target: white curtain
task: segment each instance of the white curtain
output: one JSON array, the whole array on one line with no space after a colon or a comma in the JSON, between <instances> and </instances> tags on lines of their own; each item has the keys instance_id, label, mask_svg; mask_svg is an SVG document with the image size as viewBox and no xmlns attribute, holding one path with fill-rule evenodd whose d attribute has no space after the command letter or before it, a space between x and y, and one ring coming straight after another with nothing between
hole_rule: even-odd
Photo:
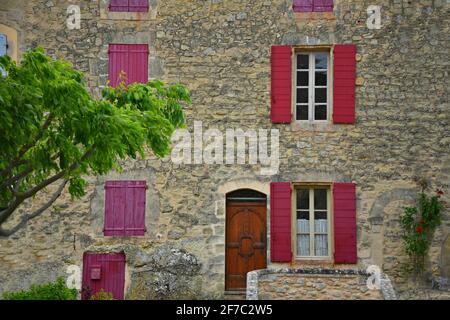
<instances>
[{"instance_id":1,"label":"white curtain","mask_svg":"<svg viewBox=\"0 0 450 320\"><path fill-rule=\"evenodd\" d=\"M310 254L310 237L311 236L302 234L298 236L298 245L297 243L298 251L298 255L301 256L309 256ZM309 235L309 220L303 219L298 219L297 222L297 232L300 233L308 233Z\"/></svg>"},{"instance_id":2,"label":"white curtain","mask_svg":"<svg viewBox=\"0 0 450 320\"><path fill-rule=\"evenodd\" d=\"M315 253L316 256L327 256L328 254L328 246L327 235L325 234L321 234L319 235L315 235L314 243ZM328 229L328 224L326 219L319 219L314 221L315 227L315 233L327 233Z\"/></svg>"}]
</instances>

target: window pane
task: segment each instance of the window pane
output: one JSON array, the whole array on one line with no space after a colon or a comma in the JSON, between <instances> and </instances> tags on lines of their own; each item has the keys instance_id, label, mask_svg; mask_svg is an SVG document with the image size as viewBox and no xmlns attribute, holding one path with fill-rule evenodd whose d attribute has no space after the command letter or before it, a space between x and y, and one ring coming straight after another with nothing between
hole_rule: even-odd
<instances>
[{"instance_id":1,"label":"window pane","mask_svg":"<svg viewBox=\"0 0 450 320\"><path fill-rule=\"evenodd\" d=\"M309 256L310 254L310 236L308 235L299 235L297 239L298 239L297 248L297 254L300 256Z\"/></svg>"},{"instance_id":2,"label":"window pane","mask_svg":"<svg viewBox=\"0 0 450 320\"><path fill-rule=\"evenodd\" d=\"M327 55L325 54L316 54L315 57L315 69L327 69Z\"/></svg>"},{"instance_id":3,"label":"window pane","mask_svg":"<svg viewBox=\"0 0 450 320\"><path fill-rule=\"evenodd\" d=\"M308 89L306 88L304 89L297 89L297 103L308 103Z\"/></svg>"},{"instance_id":4,"label":"window pane","mask_svg":"<svg viewBox=\"0 0 450 320\"><path fill-rule=\"evenodd\" d=\"M297 192L297 209L301 209L308 210L310 206L309 205L309 190L307 189L298 189Z\"/></svg>"},{"instance_id":5,"label":"window pane","mask_svg":"<svg viewBox=\"0 0 450 320\"><path fill-rule=\"evenodd\" d=\"M315 108L315 114L314 119L317 120L327 120L327 106L325 105L316 105Z\"/></svg>"},{"instance_id":6,"label":"window pane","mask_svg":"<svg viewBox=\"0 0 450 320\"><path fill-rule=\"evenodd\" d=\"M314 232L317 233L327 233L328 231L327 213L325 212L315 212L314 215Z\"/></svg>"},{"instance_id":7,"label":"window pane","mask_svg":"<svg viewBox=\"0 0 450 320\"><path fill-rule=\"evenodd\" d=\"M326 86L327 84L327 71L318 71L316 72L315 73L315 85L318 86Z\"/></svg>"},{"instance_id":8,"label":"window pane","mask_svg":"<svg viewBox=\"0 0 450 320\"><path fill-rule=\"evenodd\" d=\"M309 212L307 211L303 212L297 212L297 234L304 233L309 233L310 231Z\"/></svg>"},{"instance_id":9,"label":"window pane","mask_svg":"<svg viewBox=\"0 0 450 320\"><path fill-rule=\"evenodd\" d=\"M309 69L309 55L298 55L297 58L297 68L300 69Z\"/></svg>"},{"instance_id":10,"label":"window pane","mask_svg":"<svg viewBox=\"0 0 450 320\"><path fill-rule=\"evenodd\" d=\"M314 209L317 210L326 210L327 208L327 189L314 189Z\"/></svg>"},{"instance_id":11,"label":"window pane","mask_svg":"<svg viewBox=\"0 0 450 320\"><path fill-rule=\"evenodd\" d=\"M328 246L327 235L315 235L314 238L314 244L315 252L315 256L327 256L328 254Z\"/></svg>"},{"instance_id":12,"label":"window pane","mask_svg":"<svg viewBox=\"0 0 450 320\"><path fill-rule=\"evenodd\" d=\"M309 84L309 73L305 71L303 72L298 72L297 75L297 86L308 86Z\"/></svg>"},{"instance_id":13,"label":"window pane","mask_svg":"<svg viewBox=\"0 0 450 320\"><path fill-rule=\"evenodd\" d=\"M318 103L326 103L327 101L327 89L325 88L316 88L315 91L315 102Z\"/></svg>"},{"instance_id":14,"label":"window pane","mask_svg":"<svg viewBox=\"0 0 450 320\"><path fill-rule=\"evenodd\" d=\"M296 116L296 120L308 120L309 118L308 113L308 105L298 105L297 108Z\"/></svg>"}]
</instances>

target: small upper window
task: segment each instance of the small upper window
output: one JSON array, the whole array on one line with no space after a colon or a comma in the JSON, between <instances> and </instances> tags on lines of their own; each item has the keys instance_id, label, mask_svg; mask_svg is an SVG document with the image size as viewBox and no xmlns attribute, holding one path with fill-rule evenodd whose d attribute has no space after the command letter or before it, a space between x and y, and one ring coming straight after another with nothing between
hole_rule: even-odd
<instances>
[{"instance_id":1,"label":"small upper window","mask_svg":"<svg viewBox=\"0 0 450 320\"><path fill-rule=\"evenodd\" d=\"M294 12L332 12L333 10L333 0L294 0L293 3L293 8Z\"/></svg>"},{"instance_id":2,"label":"small upper window","mask_svg":"<svg viewBox=\"0 0 450 320\"><path fill-rule=\"evenodd\" d=\"M329 73L329 52L314 52L308 53L302 52L296 54L296 108L295 113L297 121L324 122L328 121L330 112L329 95L330 80Z\"/></svg>"},{"instance_id":3,"label":"small upper window","mask_svg":"<svg viewBox=\"0 0 450 320\"><path fill-rule=\"evenodd\" d=\"M149 5L148 0L110 0L109 9L109 11L116 12L148 12L149 8Z\"/></svg>"},{"instance_id":4,"label":"small upper window","mask_svg":"<svg viewBox=\"0 0 450 320\"><path fill-rule=\"evenodd\" d=\"M4 56L7 55L8 44L7 43L7 37L5 34L1 34L0 32L0 56ZM4 77L6 76L6 71L2 68L4 67L0 67L0 75Z\"/></svg>"}]
</instances>

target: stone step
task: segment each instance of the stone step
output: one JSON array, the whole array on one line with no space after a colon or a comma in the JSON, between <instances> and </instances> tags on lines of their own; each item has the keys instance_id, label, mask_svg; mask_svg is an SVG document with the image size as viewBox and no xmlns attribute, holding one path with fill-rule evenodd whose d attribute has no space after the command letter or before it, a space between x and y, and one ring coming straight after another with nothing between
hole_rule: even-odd
<instances>
[{"instance_id":1,"label":"stone step","mask_svg":"<svg viewBox=\"0 0 450 320\"><path fill-rule=\"evenodd\" d=\"M224 294L224 300L246 300L246 292L244 291L226 291Z\"/></svg>"}]
</instances>

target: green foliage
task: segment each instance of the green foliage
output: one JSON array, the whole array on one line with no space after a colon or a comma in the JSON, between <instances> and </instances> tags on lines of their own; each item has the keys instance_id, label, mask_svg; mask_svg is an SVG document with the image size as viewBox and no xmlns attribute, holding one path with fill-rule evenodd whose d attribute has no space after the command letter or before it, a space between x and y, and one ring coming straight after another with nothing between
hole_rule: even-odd
<instances>
[{"instance_id":1,"label":"green foliage","mask_svg":"<svg viewBox=\"0 0 450 320\"><path fill-rule=\"evenodd\" d=\"M78 292L76 289L69 289L66 285L63 278L58 278L56 282L40 285L32 285L28 291L11 292L7 292L3 293L3 299L6 300L76 300Z\"/></svg>"},{"instance_id":2,"label":"green foliage","mask_svg":"<svg viewBox=\"0 0 450 320\"><path fill-rule=\"evenodd\" d=\"M114 300L113 295L111 292L105 292L103 289L98 292L90 297L90 300Z\"/></svg>"},{"instance_id":3,"label":"green foliage","mask_svg":"<svg viewBox=\"0 0 450 320\"><path fill-rule=\"evenodd\" d=\"M418 274L422 272L424 268L424 260L432 242L433 236L436 229L441 223L441 212L444 208L443 204L440 200L441 191L438 191L438 194L430 197L423 192L420 195L418 207L406 207L404 213L401 217L400 222L404 233L403 238L405 249L411 260L412 264L408 270L414 273Z\"/></svg>"},{"instance_id":4,"label":"green foliage","mask_svg":"<svg viewBox=\"0 0 450 320\"><path fill-rule=\"evenodd\" d=\"M189 93L183 85L167 85L157 79L144 84L132 84L127 87L123 84L115 88L108 87L104 89L102 98L98 100L92 98L82 73L73 69L70 63L58 60L53 60L45 54L41 47L30 51L25 54L19 66L7 56L0 57L0 64L7 72L7 77L0 77L0 160L0 227L23 200L32 196L52 182L63 179L68 181L70 194L75 197L83 196L87 181L83 179L84 174L103 175L113 169L120 169L118 159L135 158L139 155L143 158L147 146L156 156L166 156L170 151L170 138L176 129L185 126L185 117L183 111L183 105L191 103Z\"/></svg>"}]
</instances>

